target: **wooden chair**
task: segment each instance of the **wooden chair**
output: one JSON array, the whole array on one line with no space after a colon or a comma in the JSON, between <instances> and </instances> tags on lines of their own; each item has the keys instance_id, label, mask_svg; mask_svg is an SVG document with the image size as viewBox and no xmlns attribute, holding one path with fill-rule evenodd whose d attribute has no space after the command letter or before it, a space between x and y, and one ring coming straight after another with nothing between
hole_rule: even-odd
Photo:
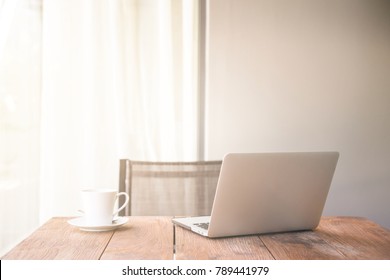
<instances>
[{"instance_id":1,"label":"wooden chair","mask_svg":"<svg viewBox=\"0 0 390 280\"><path fill-rule=\"evenodd\" d=\"M130 201L128 205L120 214L126 216L152 216L156 215L161 216L177 216L210 215L214 198L222 161L177 162L156 162L134 161L123 159L120 162L120 170L119 191L128 193L130 197ZM118 203L122 204L123 200Z\"/></svg>"}]
</instances>

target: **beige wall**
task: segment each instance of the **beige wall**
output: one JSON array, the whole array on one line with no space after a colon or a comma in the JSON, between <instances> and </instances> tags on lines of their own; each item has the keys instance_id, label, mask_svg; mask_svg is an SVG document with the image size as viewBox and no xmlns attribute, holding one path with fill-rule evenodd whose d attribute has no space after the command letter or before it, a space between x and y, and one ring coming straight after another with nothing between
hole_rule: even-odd
<instances>
[{"instance_id":1,"label":"beige wall","mask_svg":"<svg viewBox=\"0 0 390 280\"><path fill-rule=\"evenodd\" d=\"M325 215L351 215L368 217L390 229L390 26L390 1L363 0L208 0L208 14L206 102L206 159L220 158L227 152L308 151L319 150L338 150L341 155L325 210Z\"/></svg>"}]
</instances>

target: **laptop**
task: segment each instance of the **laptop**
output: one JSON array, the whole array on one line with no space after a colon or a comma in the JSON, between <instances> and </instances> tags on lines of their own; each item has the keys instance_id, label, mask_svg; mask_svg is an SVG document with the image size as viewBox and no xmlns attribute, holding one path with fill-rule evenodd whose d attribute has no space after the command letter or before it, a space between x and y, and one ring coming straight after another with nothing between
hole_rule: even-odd
<instances>
[{"instance_id":1,"label":"laptop","mask_svg":"<svg viewBox=\"0 0 390 280\"><path fill-rule=\"evenodd\" d=\"M237 153L227 154L223 159L212 209L211 216L174 218L173 223L197 233L212 238L269 233L306 230L313 230L318 226L329 190L339 156L339 152L299 152L297 153Z\"/></svg>"}]
</instances>

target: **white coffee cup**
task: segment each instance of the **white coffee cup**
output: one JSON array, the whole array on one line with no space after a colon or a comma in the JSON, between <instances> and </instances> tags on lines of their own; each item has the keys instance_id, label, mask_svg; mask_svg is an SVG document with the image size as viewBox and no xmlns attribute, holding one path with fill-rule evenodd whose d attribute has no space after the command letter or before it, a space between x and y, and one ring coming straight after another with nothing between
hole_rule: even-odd
<instances>
[{"instance_id":1,"label":"white coffee cup","mask_svg":"<svg viewBox=\"0 0 390 280\"><path fill-rule=\"evenodd\" d=\"M122 192L118 193L118 191L114 189L87 189L81 191L81 195L83 208L84 217L86 225L91 226L101 226L108 225L112 224L114 216L120 211L125 208L129 201L129 197L127 193ZM125 196L125 203L114 212L114 207L117 200L121 195Z\"/></svg>"}]
</instances>

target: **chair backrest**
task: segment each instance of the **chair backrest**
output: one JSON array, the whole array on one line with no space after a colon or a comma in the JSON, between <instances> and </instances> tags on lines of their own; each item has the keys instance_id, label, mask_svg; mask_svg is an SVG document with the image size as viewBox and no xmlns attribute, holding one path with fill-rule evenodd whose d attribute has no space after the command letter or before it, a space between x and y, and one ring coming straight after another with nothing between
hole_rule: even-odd
<instances>
[{"instance_id":1,"label":"chair backrest","mask_svg":"<svg viewBox=\"0 0 390 280\"><path fill-rule=\"evenodd\" d=\"M156 162L134 161L123 159L120 162L120 174L119 191L128 193L130 197L129 205L119 214L127 216L151 216L155 215L178 216L187 216L210 215L214 198L222 161L177 162Z\"/></svg>"}]
</instances>

